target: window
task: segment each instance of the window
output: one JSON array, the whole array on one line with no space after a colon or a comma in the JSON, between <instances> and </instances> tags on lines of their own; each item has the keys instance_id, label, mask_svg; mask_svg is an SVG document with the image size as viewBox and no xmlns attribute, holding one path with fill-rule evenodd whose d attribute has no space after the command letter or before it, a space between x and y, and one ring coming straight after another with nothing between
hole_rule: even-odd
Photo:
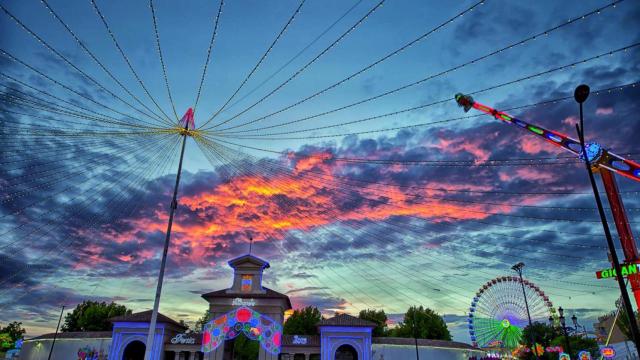
<instances>
[{"instance_id":1,"label":"window","mask_svg":"<svg viewBox=\"0 0 640 360\"><path fill-rule=\"evenodd\" d=\"M242 275L241 282L241 291L244 292L250 292L252 288L252 275Z\"/></svg>"}]
</instances>

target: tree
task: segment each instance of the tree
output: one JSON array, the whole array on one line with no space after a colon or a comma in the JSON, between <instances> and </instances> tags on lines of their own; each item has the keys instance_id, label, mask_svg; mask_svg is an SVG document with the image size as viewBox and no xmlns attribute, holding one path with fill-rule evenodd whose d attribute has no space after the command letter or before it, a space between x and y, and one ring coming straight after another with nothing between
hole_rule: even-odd
<instances>
[{"instance_id":1,"label":"tree","mask_svg":"<svg viewBox=\"0 0 640 360\"><path fill-rule=\"evenodd\" d=\"M255 340L251 340L247 338L243 333L234 339L233 346L233 350L234 360L248 360L257 359L259 354L259 342Z\"/></svg>"},{"instance_id":2,"label":"tree","mask_svg":"<svg viewBox=\"0 0 640 360\"><path fill-rule=\"evenodd\" d=\"M283 327L283 334L292 335L317 335L318 333L316 325L322 318L320 311L315 307L309 306L302 309L295 310L292 315L288 318Z\"/></svg>"},{"instance_id":3,"label":"tree","mask_svg":"<svg viewBox=\"0 0 640 360\"><path fill-rule=\"evenodd\" d=\"M617 324L620 330L626 338L628 340L630 340L634 337L632 337L630 325L629 318L624 308L621 308L620 311L619 316L618 314ZM635 314L636 322L640 322L640 315L637 311Z\"/></svg>"},{"instance_id":4,"label":"tree","mask_svg":"<svg viewBox=\"0 0 640 360\"><path fill-rule=\"evenodd\" d=\"M107 331L112 330L112 324L108 321L112 317L131 314L131 310L127 309L125 305L119 305L113 302L109 304L105 302L98 302L88 300L76 306L74 310L66 315L61 331L63 332L82 331Z\"/></svg>"},{"instance_id":5,"label":"tree","mask_svg":"<svg viewBox=\"0 0 640 360\"><path fill-rule=\"evenodd\" d=\"M561 334L556 328L544 323L535 322L530 326L526 326L523 331L520 343L528 349L533 349L531 339L533 338L536 344L540 344L543 350L551 346L558 345L554 342ZM556 360L558 357L558 353L544 353L538 357L541 359ZM524 352L520 354L520 359L535 359L534 353L530 352ZM559 344L560 346L565 347L563 344Z\"/></svg>"},{"instance_id":6,"label":"tree","mask_svg":"<svg viewBox=\"0 0 640 360\"><path fill-rule=\"evenodd\" d=\"M213 316L211 312L207 309L201 318L197 320L194 326L194 332L198 333L202 333L204 325L208 323L212 318Z\"/></svg>"},{"instance_id":7,"label":"tree","mask_svg":"<svg viewBox=\"0 0 640 360\"><path fill-rule=\"evenodd\" d=\"M0 349L5 350L14 349L16 341L23 338L26 331L22 326L23 323L14 321L10 323L5 327L0 327Z\"/></svg>"},{"instance_id":8,"label":"tree","mask_svg":"<svg viewBox=\"0 0 640 360\"><path fill-rule=\"evenodd\" d=\"M526 326L522 334L521 343L529 349L531 349L531 335L535 340L536 344L540 344L543 349L554 346L561 346L567 353L566 339L560 329L551 326L547 324L535 322L532 326ZM581 336L569 336L569 341L572 352L570 355L572 359L576 358L579 351L588 351L595 357L598 353L599 349L596 340ZM542 360L555 360L559 357L557 353L545 353L538 357ZM518 358L528 360L535 359L534 353L530 352L522 352Z\"/></svg>"},{"instance_id":9,"label":"tree","mask_svg":"<svg viewBox=\"0 0 640 360\"><path fill-rule=\"evenodd\" d=\"M597 343L595 339L593 339L581 336L569 336L569 340L570 346L572 351L570 355L572 359L577 359L577 354L581 351L587 351L591 353L592 357L599 355L599 348ZM552 345L558 346L562 346L565 350L565 352L568 352L566 348L566 340L564 336L559 336L552 341Z\"/></svg>"},{"instance_id":10,"label":"tree","mask_svg":"<svg viewBox=\"0 0 640 360\"><path fill-rule=\"evenodd\" d=\"M411 338L415 337L419 338L439 340L451 340L451 336L448 330L447 326L442 317L432 310L421 306L418 307L412 306L405 313L403 321L395 328L391 332L391 336L400 337Z\"/></svg>"},{"instance_id":11,"label":"tree","mask_svg":"<svg viewBox=\"0 0 640 360\"><path fill-rule=\"evenodd\" d=\"M388 318L383 310L366 309L359 312L359 318L370 321L376 323L376 327L372 330L372 336L376 337L380 337L387 336L387 322Z\"/></svg>"}]
</instances>

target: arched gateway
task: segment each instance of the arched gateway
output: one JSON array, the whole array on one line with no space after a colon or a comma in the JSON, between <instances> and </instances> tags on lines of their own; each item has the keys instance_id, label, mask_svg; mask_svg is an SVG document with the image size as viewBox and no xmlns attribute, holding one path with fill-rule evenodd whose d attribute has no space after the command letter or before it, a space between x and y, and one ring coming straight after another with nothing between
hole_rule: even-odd
<instances>
[{"instance_id":1,"label":"arched gateway","mask_svg":"<svg viewBox=\"0 0 640 360\"><path fill-rule=\"evenodd\" d=\"M241 307L230 312L211 321L204 326L202 345L203 352L207 353L212 351L224 343L225 340L230 340L241 334L252 340L259 341L263 349L269 353L276 355L280 353L282 334L282 326L269 317L258 312L246 307Z\"/></svg>"},{"instance_id":2,"label":"arched gateway","mask_svg":"<svg viewBox=\"0 0 640 360\"><path fill-rule=\"evenodd\" d=\"M227 263L234 271L234 278L231 288L207 293L201 296L210 303L210 312L213 318L203 329L202 344L202 351L206 360L225 360L225 352L224 347L230 343L228 341L241 335L261 343L258 360L277 360L281 348L283 315L285 311L291 309L291 302L287 296L262 286L262 277L264 269L269 268L269 263L251 254L247 254L231 260Z\"/></svg>"}]
</instances>

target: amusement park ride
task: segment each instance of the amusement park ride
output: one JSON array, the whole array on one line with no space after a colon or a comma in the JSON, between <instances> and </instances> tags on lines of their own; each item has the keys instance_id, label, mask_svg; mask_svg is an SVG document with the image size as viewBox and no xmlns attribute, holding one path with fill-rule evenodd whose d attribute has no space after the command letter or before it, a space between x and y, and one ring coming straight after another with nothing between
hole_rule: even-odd
<instances>
[{"instance_id":1,"label":"amusement park ride","mask_svg":"<svg viewBox=\"0 0 640 360\"><path fill-rule=\"evenodd\" d=\"M585 143L586 155L594 173L598 172L601 176L623 250L626 263L635 263L640 261L636 244L624 208L613 172L636 181L640 182L640 164L624 158L611 152L596 142ZM559 132L548 130L513 117L505 113L475 101L471 96L459 93L454 96L459 106L466 112L473 108L492 116L500 121L517 126L539 137L556 146L564 149L583 159L581 143ZM640 310L640 274L633 274L628 276L637 306Z\"/></svg>"}]
</instances>

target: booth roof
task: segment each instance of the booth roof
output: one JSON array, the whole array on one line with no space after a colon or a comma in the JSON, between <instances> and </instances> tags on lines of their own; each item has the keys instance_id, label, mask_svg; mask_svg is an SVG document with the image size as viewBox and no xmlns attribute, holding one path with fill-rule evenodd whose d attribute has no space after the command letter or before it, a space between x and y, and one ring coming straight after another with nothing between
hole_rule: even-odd
<instances>
[{"instance_id":1,"label":"booth roof","mask_svg":"<svg viewBox=\"0 0 640 360\"><path fill-rule=\"evenodd\" d=\"M204 299L215 298L233 298L250 296L252 298L259 298L282 299L286 300L288 308L286 309L291 309L292 307L289 297L286 295L270 289L265 287L262 288L266 291L264 294L256 293L252 293L248 294L246 293L227 293L228 289L224 289L212 292L206 293L201 295Z\"/></svg>"},{"instance_id":2,"label":"booth roof","mask_svg":"<svg viewBox=\"0 0 640 360\"><path fill-rule=\"evenodd\" d=\"M118 322L139 322L146 323L151 321L152 310L149 310L141 312L126 315L116 316L108 320L113 323ZM173 325L186 330L186 327L172 319L158 312L157 323L165 323Z\"/></svg>"},{"instance_id":3,"label":"booth roof","mask_svg":"<svg viewBox=\"0 0 640 360\"><path fill-rule=\"evenodd\" d=\"M340 314L328 319L323 319L316 325L320 327L325 326L333 326L356 327L369 327L373 328L377 326L375 323L370 321L361 319L347 314Z\"/></svg>"},{"instance_id":4,"label":"booth roof","mask_svg":"<svg viewBox=\"0 0 640 360\"><path fill-rule=\"evenodd\" d=\"M470 345L470 344L452 341L440 340L422 339L418 339L418 346L424 346L446 348L464 349L473 350L480 350ZM415 345L415 338L382 337L375 337L371 339L373 344L400 345Z\"/></svg>"}]
</instances>

